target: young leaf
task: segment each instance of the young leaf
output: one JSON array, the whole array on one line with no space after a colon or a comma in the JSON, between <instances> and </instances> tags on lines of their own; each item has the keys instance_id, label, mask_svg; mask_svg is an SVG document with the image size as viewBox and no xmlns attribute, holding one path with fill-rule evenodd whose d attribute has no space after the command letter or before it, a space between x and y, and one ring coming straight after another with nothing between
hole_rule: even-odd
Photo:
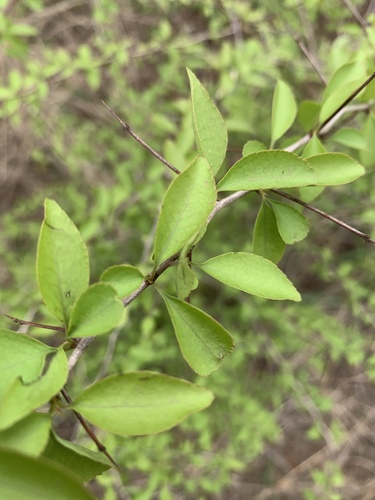
<instances>
[{"instance_id":1,"label":"young leaf","mask_svg":"<svg viewBox=\"0 0 375 500\"><path fill-rule=\"evenodd\" d=\"M45 217L41 229L39 240L37 256L37 273L39 286L44 302L52 314L61 321L68 324L74 301L87 287L89 282L89 265L87 249L75 225L55 201L46 198L45 203Z\"/></svg>"},{"instance_id":2,"label":"young leaf","mask_svg":"<svg viewBox=\"0 0 375 500\"><path fill-rule=\"evenodd\" d=\"M47 444L51 425L51 418L49 414L45 413L33 413L28 416L9 428L0 432L0 439L1 447L11 449L32 456L39 456Z\"/></svg>"},{"instance_id":3,"label":"young leaf","mask_svg":"<svg viewBox=\"0 0 375 500\"><path fill-rule=\"evenodd\" d=\"M302 214L292 207L286 204L271 200L270 200L276 217L278 229L281 237L286 244L292 244L302 240L307 236L309 229L309 225L307 219Z\"/></svg>"},{"instance_id":4,"label":"young leaf","mask_svg":"<svg viewBox=\"0 0 375 500\"><path fill-rule=\"evenodd\" d=\"M322 102L325 102L329 96L345 85L353 81L360 80L360 79L364 80L366 77L366 64L364 64L364 61L358 61L342 65L332 74L322 96Z\"/></svg>"},{"instance_id":5,"label":"young leaf","mask_svg":"<svg viewBox=\"0 0 375 500\"><path fill-rule=\"evenodd\" d=\"M282 188L303 186L315 184L315 175L313 170L307 162L296 155L285 151L271 150L251 154L236 162L219 183L217 187L219 191L254 190L261 189Z\"/></svg>"},{"instance_id":6,"label":"young leaf","mask_svg":"<svg viewBox=\"0 0 375 500\"><path fill-rule=\"evenodd\" d=\"M354 159L342 153L325 153L313 156L306 159L314 170L316 175L316 186L329 186L346 184L355 180L365 174L364 168Z\"/></svg>"},{"instance_id":7,"label":"young leaf","mask_svg":"<svg viewBox=\"0 0 375 500\"><path fill-rule=\"evenodd\" d=\"M277 263L281 258L285 250L285 244L280 235L278 229L275 215L272 208L263 200L254 226L253 243L253 253L272 261L272 262Z\"/></svg>"},{"instance_id":8,"label":"young leaf","mask_svg":"<svg viewBox=\"0 0 375 500\"><path fill-rule=\"evenodd\" d=\"M267 147L262 143L258 141L252 140L253 141L248 141L243 147L242 152L242 156L244 157L257 152L267 150Z\"/></svg>"},{"instance_id":9,"label":"young leaf","mask_svg":"<svg viewBox=\"0 0 375 500\"><path fill-rule=\"evenodd\" d=\"M198 374L202 376L207 376L217 369L225 356L231 353L234 347L234 343L232 338L222 325L201 310L181 300L163 293L162 294L174 327L175 333L183 356L192 369Z\"/></svg>"},{"instance_id":10,"label":"young leaf","mask_svg":"<svg viewBox=\"0 0 375 500\"><path fill-rule=\"evenodd\" d=\"M25 335L20 335L12 331L4 329L0 329L0 402L12 383L19 377L27 384L35 381L41 376L47 355L56 350L39 341Z\"/></svg>"},{"instance_id":11,"label":"young leaf","mask_svg":"<svg viewBox=\"0 0 375 500\"><path fill-rule=\"evenodd\" d=\"M271 149L274 144L293 124L297 114L297 106L292 92L287 84L281 80L278 80L275 89L273 97L272 110L271 140Z\"/></svg>"},{"instance_id":12,"label":"young leaf","mask_svg":"<svg viewBox=\"0 0 375 500\"><path fill-rule=\"evenodd\" d=\"M216 198L215 184L210 167L206 159L198 157L189 168L176 177L165 194L156 230L154 253L155 267L168 258L183 248L198 232L203 227L215 204Z\"/></svg>"},{"instance_id":13,"label":"young leaf","mask_svg":"<svg viewBox=\"0 0 375 500\"><path fill-rule=\"evenodd\" d=\"M137 268L130 265L117 265L110 267L103 272L100 278L100 281L106 282L112 285L115 289L119 297L124 297L130 294L134 291L140 286L144 279L144 277L141 272Z\"/></svg>"},{"instance_id":14,"label":"young leaf","mask_svg":"<svg viewBox=\"0 0 375 500\"><path fill-rule=\"evenodd\" d=\"M95 500L91 493L83 487L76 474L72 473L63 467L48 460L40 458L36 459L11 450L0 450L0 498L10 500L39 500L43 499L64 500L70 499L79 500Z\"/></svg>"},{"instance_id":15,"label":"young leaf","mask_svg":"<svg viewBox=\"0 0 375 500\"><path fill-rule=\"evenodd\" d=\"M365 78L360 78L360 79L347 83L331 93L323 103L320 111L319 120L321 123L329 117L354 91L364 83Z\"/></svg>"},{"instance_id":16,"label":"young leaf","mask_svg":"<svg viewBox=\"0 0 375 500\"><path fill-rule=\"evenodd\" d=\"M306 100L301 102L299 106L298 114L297 118L299 123L303 128L305 132L309 132L318 125L319 116L321 105L314 101L310 101Z\"/></svg>"},{"instance_id":17,"label":"young leaf","mask_svg":"<svg viewBox=\"0 0 375 500\"><path fill-rule=\"evenodd\" d=\"M243 252L232 252L212 258L201 264L195 264L205 272L221 282L236 289L264 298L278 300L286 300L301 301L300 295L293 285L280 269L272 262L257 255Z\"/></svg>"},{"instance_id":18,"label":"young leaf","mask_svg":"<svg viewBox=\"0 0 375 500\"><path fill-rule=\"evenodd\" d=\"M68 367L66 355L63 349L59 348L50 363L47 372L37 380L31 383L26 383L20 378L16 379L2 399L0 406L0 430L6 429L17 422L48 401L59 392L66 382L68 374Z\"/></svg>"},{"instance_id":19,"label":"young leaf","mask_svg":"<svg viewBox=\"0 0 375 500\"><path fill-rule=\"evenodd\" d=\"M79 297L74 306L71 316L68 332L68 337L83 337L99 335L106 333L116 327L121 320L124 312L124 307L115 290L112 286L106 283L98 283L91 286Z\"/></svg>"},{"instance_id":20,"label":"young leaf","mask_svg":"<svg viewBox=\"0 0 375 500\"><path fill-rule=\"evenodd\" d=\"M323 153L327 152L326 151L323 145L315 133L305 147L302 154L302 158L306 158L311 156L316 155Z\"/></svg>"},{"instance_id":21,"label":"young leaf","mask_svg":"<svg viewBox=\"0 0 375 500\"><path fill-rule=\"evenodd\" d=\"M86 482L91 480L98 475L112 467L111 461L102 453L90 450L79 445L62 439L51 430L48 443L42 455L44 457L54 461L70 470L80 477L82 481Z\"/></svg>"},{"instance_id":22,"label":"young leaf","mask_svg":"<svg viewBox=\"0 0 375 500\"><path fill-rule=\"evenodd\" d=\"M206 158L212 169L213 175L217 173L221 166L225 157L227 145L227 133L224 121L218 109L211 99L206 90L194 74L194 73L187 69L191 89L192 109L193 127L197 148L200 155Z\"/></svg>"},{"instance_id":23,"label":"young leaf","mask_svg":"<svg viewBox=\"0 0 375 500\"><path fill-rule=\"evenodd\" d=\"M192 270L189 265L188 259L185 257L180 257L177 267L176 272L175 281L176 291L179 299L183 300L189 296L191 291L197 288L198 284L198 280L195 274Z\"/></svg>"},{"instance_id":24,"label":"young leaf","mask_svg":"<svg viewBox=\"0 0 375 500\"><path fill-rule=\"evenodd\" d=\"M181 422L185 418L192 413L202 410L211 404L213 397L211 391L177 378L148 371L142 371L110 376L94 384L82 392L71 406L93 424L107 431L124 436L153 434L167 430Z\"/></svg>"}]
</instances>

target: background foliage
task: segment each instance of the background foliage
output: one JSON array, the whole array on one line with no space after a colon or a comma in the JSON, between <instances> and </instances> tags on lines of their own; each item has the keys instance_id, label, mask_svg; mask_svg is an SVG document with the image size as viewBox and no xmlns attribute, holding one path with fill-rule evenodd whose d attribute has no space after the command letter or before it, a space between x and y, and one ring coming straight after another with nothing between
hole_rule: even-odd
<instances>
[{"instance_id":1,"label":"background foliage","mask_svg":"<svg viewBox=\"0 0 375 500\"><path fill-rule=\"evenodd\" d=\"M50 324L54 321L41 303L35 279L35 253L44 197L54 198L74 220L89 248L93 279L98 279L104 268L123 262L146 267L152 244L157 211L171 174L121 130L99 100L103 99L145 139L182 171L194 156L186 65L193 70L218 104L229 130L228 162L234 163L247 139L270 142L272 93L278 77L290 84L299 104L299 118L280 148L307 133L304 113L310 101L319 101L332 72L346 63L353 63L360 79L375 48L375 26L370 2L272 1L263 2L166 0L122 2L104 0L100 2L27 0L20 2L0 2L1 63L0 106L3 159L0 170L1 245L0 249L1 313ZM114 471L100 476L90 487L102 498L281 498L373 498L373 448L375 356L373 352L374 299L371 292L374 280L373 249L351 234L309 212L310 232L308 238L288 249L280 265L303 295L302 303L269 302L223 287L202 274L200 290L192 295L192 302L216 317L235 336L236 350L219 371L198 382L209 387L217 397L210 409L192 416L171 432L152 436L126 439L102 434L101 438L127 472L121 475ZM107 338L99 338L76 367L71 394L100 377L122 370L151 369L196 381L196 377L179 354L161 297L149 290L128 308L123 325ZM370 113L351 114L324 142L326 150L346 151L367 167L367 175L348 187L328 188L315 203L320 208L375 236L373 226L375 213L373 181L375 123ZM238 201L215 218L197 255L198 262L230 250L252 251L252 228L261 200L255 193ZM61 435L94 448L73 420L56 428ZM319 78L297 42L302 41L320 72ZM358 130L357 134L342 135L342 128ZM8 319L0 317L0 326L10 327Z\"/></svg>"}]
</instances>

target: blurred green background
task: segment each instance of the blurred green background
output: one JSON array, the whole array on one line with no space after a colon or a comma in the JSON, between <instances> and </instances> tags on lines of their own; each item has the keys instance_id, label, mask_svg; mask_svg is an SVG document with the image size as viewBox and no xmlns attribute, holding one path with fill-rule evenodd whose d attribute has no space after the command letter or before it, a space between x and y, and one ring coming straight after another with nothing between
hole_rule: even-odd
<instances>
[{"instance_id":1,"label":"blurred green background","mask_svg":"<svg viewBox=\"0 0 375 500\"><path fill-rule=\"evenodd\" d=\"M110 264L131 263L149 272L157 210L173 174L122 131L100 101L104 101L144 139L180 170L195 156L186 66L196 72L223 114L230 134L226 168L240 157L242 145L251 138L269 144L272 95L277 77L289 83L299 103L320 100L327 80L336 69L348 62L363 64L374 56L375 38L374 2L330 0L289 1L144 0L123 2L112 0L22 0L2 0L0 18L0 130L2 157L0 168L0 312L32 321L53 324L54 320L42 304L35 278L36 247L45 197L55 198L76 224L89 248L93 283ZM197 378L180 355L169 319L158 295L149 289L128 308L124 325L109 335L96 340L76 368L69 387L72 396L84 386L109 373L149 368L210 386L217 398L210 409L190 417L171 432L153 436L128 439L97 433L127 473L107 472L89 486L102 499L369 499L375 498L375 420L374 287L375 280L374 249L359 238L312 213L307 213L311 226L309 238L288 249L280 265L304 297L302 304L266 301L229 289L202 275L191 301L219 320L235 336L236 350L209 379ZM327 189L313 204L375 237L375 194L373 188L375 120L369 111L348 116L340 125L358 130L359 141L349 145L333 133L323 141L327 150L346 152L361 161L368 173L352 185ZM238 201L216 216L195 255L198 261L228 251L251 251L253 224L262 199L256 193ZM58 434L94 447L73 418L56 417ZM280 148L307 133L301 115ZM62 338L48 337L46 331L33 329L32 334L54 345ZM0 316L0 326L18 330L6 317ZM168 272L159 280L172 291Z\"/></svg>"}]
</instances>

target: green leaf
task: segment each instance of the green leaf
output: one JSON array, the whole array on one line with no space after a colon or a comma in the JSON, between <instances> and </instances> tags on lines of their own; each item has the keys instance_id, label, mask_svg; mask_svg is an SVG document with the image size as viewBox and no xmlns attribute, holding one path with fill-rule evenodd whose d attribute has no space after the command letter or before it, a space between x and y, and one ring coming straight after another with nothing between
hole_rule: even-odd
<instances>
[{"instance_id":1,"label":"green leaf","mask_svg":"<svg viewBox=\"0 0 375 500\"><path fill-rule=\"evenodd\" d=\"M293 124L297 114L297 106L292 92L288 85L281 80L278 80L275 89L273 97L272 110L271 139L271 148L274 144Z\"/></svg>"},{"instance_id":2,"label":"green leaf","mask_svg":"<svg viewBox=\"0 0 375 500\"><path fill-rule=\"evenodd\" d=\"M305 132L308 132L317 126L318 124L320 109L321 108L320 104L314 101L305 100L301 102L299 106L298 115L297 119L303 128Z\"/></svg>"},{"instance_id":3,"label":"green leaf","mask_svg":"<svg viewBox=\"0 0 375 500\"><path fill-rule=\"evenodd\" d=\"M67 325L69 320L74 301L87 288L89 281L89 266L87 249L75 225L54 200L45 199L45 215L40 234L37 258L37 271L39 286L44 302L52 314Z\"/></svg>"},{"instance_id":4,"label":"green leaf","mask_svg":"<svg viewBox=\"0 0 375 500\"><path fill-rule=\"evenodd\" d=\"M90 450L79 445L60 438L52 430L49 434L49 440L42 456L54 461L70 470L80 477L82 481L86 482L101 474L113 466L107 457L103 453Z\"/></svg>"},{"instance_id":5,"label":"green leaf","mask_svg":"<svg viewBox=\"0 0 375 500\"><path fill-rule=\"evenodd\" d=\"M201 264L197 265L205 272L221 282L236 289L264 298L278 300L286 300L301 301L300 295L293 285L280 269L272 262L257 255L241 252L231 252L212 258Z\"/></svg>"},{"instance_id":6,"label":"green leaf","mask_svg":"<svg viewBox=\"0 0 375 500\"><path fill-rule=\"evenodd\" d=\"M224 121L218 109L211 99L206 90L193 73L188 68L187 71L190 84L192 104L193 129L196 143L199 154L206 158L212 169L214 175L218 172L224 160L226 152L228 139L227 138L227 133Z\"/></svg>"},{"instance_id":7,"label":"green leaf","mask_svg":"<svg viewBox=\"0 0 375 500\"><path fill-rule=\"evenodd\" d=\"M309 203L315 199L325 190L325 186L313 186L311 187L303 187L299 188L300 196L299 196L301 200L307 203Z\"/></svg>"},{"instance_id":8,"label":"green leaf","mask_svg":"<svg viewBox=\"0 0 375 500\"><path fill-rule=\"evenodd\" d=\"M342 128L334 133L331 137L331 141L332 140L347 147L359 150L367 150L367 143L365 138L363 134L358 130L351 128ZM312 154L317 154L316 152Z\"/></svg>"},{"instance_id":9,"label":"green leaf","mask_svg":"<svg viewBox=\"0 0 375 500\"><path fill-rule=\"evenodd\" d=\"M254 190L261 189L282 188L314 185L316 181L314 171L307 162L296 155L285 151L271 150L251 154L236 162L219 183L217 187L219 191Z\"/></svg>"},{"instance_id":10,"label":"green leaf","mask_svg":"<svg viewBox=\"0 0 375 500\"><path fill-rule=\"evenodd\" d=\"M39 456L47 444L51 425L51 418L49 414L43 413L32 413L11 427L3 431L0 431L0 442L2 448L8 448L18 452L33 456Z\"/></svg>"},{"instance_id":11,"label":"green leaf","mask_svg":"<svg viewBox=\"0 0 375 500\"><path fill-rule=\"evenodd\" d=\"M273 209L263 200L254 226L253 243L253 253L272 261L272 262L277 263L281 258L285 250L285 244L280 235L278 229L275 215Z\"/></svg>"},{"instance_id":12,"label":"green leaf","mask_svg":"<svg viewBox=\"0 0 375 500\"><path fill-rule=\"evenodd\" d=\"M124 436L153 434L167 430L179 423L190 414L202 410L211 404L213 397L211 391L177 378L148 371L142 371L110 376L94 384L80 394L72 406L77 411L93 424L107 431Z\"/></svg>"},{"instance_id":13,"label":"green leaf","mask_svg":"<svg viewBox=\"0 0 375 500\"><path fill-rule=\"evenodd\" d=\"M244 157L257 152L267 150L267 147L262 143L258 141L252 140L247 142L246 142L242 150L242 156Z\"/></svg>"},{"instance_id":14,"label":"green leaf","mask_svg":"<svg viewBox=\"0 0 375 500\"><path fill-rule=\"evenodd\" d=\"M352 81L340 87L328 96L326 100L323 102L320 113L319 120L322 124L333 112L337 110L342 103L358 88L363 84L365 80L363 77L358 80Z\"/></svg>"},{"instance_id":15,"label":"green leaf","mask_svg":"<svg viewBox=\"0 0 375 500\"><path fill-rule=\"evenodd\" d=\"M117 295L116 291L110 284L104 283L98 283L91 286L79 297L74 306L69 324L68 337L82 337L93 336L107 333L118 325L122 318L124 310L123 304Z\"/></svg>"},{"instance_id":16,"label":"green leaf","mask_svg":"<svg viewBox=\"0 0 375 500\"><path fill-rule=\"evenodd\" d=\"M198 157L189 168L176 177L165 194L156 230L154 253L155 267L165 260L183 248L199 231L205 224L215 204L216 198L215 184L209 164L204 158Z\"/></svg>"},{"instance_id":17,"label":"green leaf","mask_svg":"<svg viewBox=\"0 0 375 500\"><path fill-rule=\"evenodd\" d=\"M341 153L324 153L307 158L308 162L314 170L316 175L316 186L329 186L346 184L355 180L365 174L365 170L357 161L350 157Z\"/></svg>"},{"instance_id":18,"label":"green leaf","mask_svg":"<svg viewBox=\"0 0 375 500\"><path fill-rule=\"evenodd\" d=\"M307 219L302 214L292 207L286 204L272 200L270 200L276 217L278 229L281 237L286 244L292 244L302 240L307 236L309 229L309 225Z\"/></svg>"},{"instance_id":19,"label":"green leaf","mask_svg":"<svg viewBox=\"0 0 375 500\"><path fill-rule=\"evenodd\" d=\"M351 82L366 78L366 66L364 61L355 61L357 62L342 65L333 73L324 91L322 98L322 102L325 102L328 98L331 95L342 87Z\"/></svg>"},{"instance_id":20,"label":"green leaf","mask_svg":"<svg viewBox=\"0 0 375 500\"><path fill-rule=\"evenodd\" d=\"M211 317L201 310L177 298L161 293L165 302L174 327L175 333L183 356L192 369L201 376L207 376L217 369L225 356L231 353L234 347L233 339L223 326Z\"/></svg>"},{"instance_id":21,"label":"green leaf","mask_svg":"<svg viewBox=\"0 0 375 500\"><path fill-rule=\"evenodd\" d=\"M16 379L21 377L26 384L33 382L41 376L47 355L56 350L39 341L25 335L18 334L12 331L4 329L0 329L0 402L11 385Z\"/></svg>"},{"instance_id":22,"label":"green leaf","mask_svg":"<svg viewBox=\"0 0 375 500\"><path fill-rule=\"evenodd\" d=\"M110 267L103 272L99 280L109 283L115 288L119 297L124 297L130 294L134 291L140 286L144 279L144 277L141 272L137 268L130 265L117 265Z\"/></svg>"},{"instance_id":23,"label":"green leaf","mask_svg":"<svg viewBox=\"0 0 375 500\"><path fill-rule=\"evenodd\" d=\"M305 147L302 154L302 158L306 158L311 156L316 155L323 153L327 152L326 151L323 145L317 136L314 134L310 140Z\"/></svg>"},{"instance_id":24,"label":"green leaf","mask_svg":"<svg viewBox=\"0 0 375 500\"><path fill-rule=\"evenodd\" d=\"M192 290L196 289L199 283L197 278L195 274L190 267L187 257L180 257L177 267L176 272L175 281L176 291L179 298L183 300L189 296Z\"/></svg>"},{"instance_id":25,"label":"green leaf","mask_svg":"<svg viewBox=\"0 0 375 500\"><path fill-rule=\"evenodd\" d=\"M16 379L7 392L0 403L0 430L6 429L26 416L34 410L47 402L60 391L66 382L68 375L68 366L65 351L61 348L59 348L50 363L46 373L34 382L26 383L20 378Z\"/></svg>"},{"instance_id":26,"label":"green leaf","mask_svg":"<svg viewBox=\"0 0 375 500\"><path fill-rule=\"evenodd\" d=\"M80 500L96 500L89 491L85 489L75 474L60 466L48 460L40 458L36 459L10 450L0 450L0 498L8 500L39 500L44 499L65 500L69 499Z\"/></svg>"}]
</instances>

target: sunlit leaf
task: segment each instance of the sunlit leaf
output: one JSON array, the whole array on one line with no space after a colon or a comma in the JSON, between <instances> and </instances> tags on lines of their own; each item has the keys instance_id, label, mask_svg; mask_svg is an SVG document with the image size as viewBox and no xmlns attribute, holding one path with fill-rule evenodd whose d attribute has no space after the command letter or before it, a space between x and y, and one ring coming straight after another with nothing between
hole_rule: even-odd
<instances>
[{"instance_id":1,"label":"sunlit leaf","mask_svg":"<svg viewBox=\"0 0 375 500\"><path fill-rule=\"evenodd\" d=\"M251 154L243 158L233 165L217 186L219 191L253 190L264 189L294 187L310 185L315 185L315 175L313 170L307 162L296 155L285 151L271 150Z\"/></svg>"},{"instance_id":2,"label":"sunlit leaf","mask_svg":"<svg viewBox=\"0 0 375 500\"><path fill-rule=\"evenodd\" d=\"M124 436L152 434L167 430L179 423L190 414L201 410L210 405L213 399L211 391L177 378L148 371L142 371L110 376L94 384L81 393L71 406L79 412L88 420L95 425L107 431Z\"/></svg>"},{"instance_id":3,"label":"sunlit leaf","mask_svg":"<svg viewBox=\"0 0 375 500\"><path fill-rule=\"evenodd\" d=\"M189 168L176 177L166 192L159 217L156 231L154 253L155 267L165 260L183 248L189 241L193 239L206 222L215 204L216 198L216 191L211 169L206 159L198 157Z\"/></svg>"},{"instance_id":4,"label":"sunlit leaf","mask_svg":"<svg viewBox=\"0 0 375 500\"><path fill-rule=\"evenodd\" d=\"M51 425L51 416L47 413L32 413L9 428L0 432L0 442L2 448L8 448L32 456L39 456L47 444Z\"/></svg>"},{"instance_id":5,"label":"sunlit leaf","mask_svg":"<svg viewBox=\"0 0 375 500\"><path fill-rule=\"evenodd\" d=\"M45 215L40 234L37 257L37 271L39 286L44 302L53 315L61 321L67 324L69 320L74 301L87 288L89 281L89 266L87 249L75 225L54 200L45 199Z\"/></svg>"},{"instance_id":6,"label":"sunlit leaf","mask_svg":"<svg viewBox=\"0 0 375 500\"><path fill-rule=\"evenodd\" d=\"M5 394L0 403L0 430L5 429L17 422L48 401L59 392L66 382L68 374L68 367L66 355L63 349L59 348L48 366L47 372L34 382L26 383L20 378L16 379Z\"/></svg>"},{"instance_id":7,"label":"sunlit leaf","mask_svg":"<svg viewBox=\"0 0 375 500\"><path fill-rule=\"evenodd\" d=\"M104 283L98 283L91 286L79 297L74 306L69 324L68 337L82 337L93 336L107 333L118 325L122 318L124 310L123 304L117 295L116 291L110 284Z\"/></svg>"},{"instance_id":8,"label":"sunlit leaf","mask_svg":"<svg viewBox=\"0 0 375 500\"><path fill-rule=\"evenodd\" d=\"M267 147L262 143L258 141L252 140L253 141L248 141L243 147L242 151L242 155L243 157L256 152L267 150Z\"/></svg>"},{"instance_id":9,"label":"sunlit leaf","mask_svg":"<svg viewBox=\"0 0 375 500\"><path fill-rule=\"evenodd\" d=\"M140 286L144 279L144 277L140 271L135 267L128 265L115 265L105 270L101 275L100 280L108 283L112 285L115 289L120 297L124 297L128 295L134 291Z\"/></svg>"},{"instance_id":10,"label":"sunlit leaf","mask_svg":"<svg viewBox=\"0 0 375 500\"><path fill-rule=\"evenodd\" d=\"M193 127L197 148L200 155L206 158L212 169L214 175L217 173L223 162L225 157L227 145L227 133L224 121L219 111L206 90L196 77L193 72L187 70L190 83L192 104Z\"/></svg>"},{"instance_id":11,"label":"sunlit leaf","mask_svg":"<svg viewBox=\"0 0 375 500\"><path fill-rule=\"evenodd\" d=\"M205 272L221 282L227 285L250 294L265 298L277 300L286 300L301 301L300 295L293 285L281 270L272 262L257 255L243 252L231 252L212 258L201 264L197 265Z\"/></svg>"},{"instance_id":12,"label":"sunlit leaf","mask_svg":"<svg viewBox=\"0 0 375 500\"><path fill-rule=\"evenodd\" d=\"M284 135L284 134L293 124L297 114L297 106L292 92L288 85L281 80L278 80L274 91L272 107L271 141L271 148L277 140Z\"/></svg>"},{"instance_id":13,"label":"sunlit leaf","mask_svg":"<svg viewBox=\"0 0 375 500\"><path fill-rule=\"evenodd\" d=\"M346 184L351 182L364 175L366 170L354 159L342 153L323 153L306 159L314 170L316 175L316 186L329 186Z\"/></svg>"}]
</instances>

